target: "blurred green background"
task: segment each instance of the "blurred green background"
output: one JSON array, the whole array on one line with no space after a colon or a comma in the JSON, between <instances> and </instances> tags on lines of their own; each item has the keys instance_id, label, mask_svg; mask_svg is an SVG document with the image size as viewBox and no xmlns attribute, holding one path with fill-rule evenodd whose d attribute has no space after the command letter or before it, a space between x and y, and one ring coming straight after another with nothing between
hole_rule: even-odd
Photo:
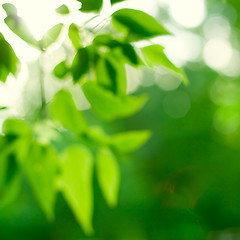
<instances>
[{"instance_id":1,"label":"blurred green background","mask_svg":"<svg viewBox=\"0 0 240 240\"><path fill-rule=\"evenodd\" d=\"M132 117L125 120L117 121L110 125L99 121L86 109L85 114L90 122L100 124L109 132L115 132L145 128L151 130L153 135L149 142L139 151L121 160L120 164L122 177L119 203L117 207L112 209L107 206L102 196L95 179L94 183L95 197L95 212L93 222L95 233L93 237L86 237L75 220L72 214L60 194L57 200L55 221L49 224L27 185L23 183L23 190L17 202L0 211L0 240L7 240L15 239L24 240L32 239L67 240L93 239L98 240L217 240L235 240L240 239L240 87L239 79L240 75L240 22L239 17L240 3L236 0L230 0L229 3L218 0L205 1L205 10L203 19L200 23L192 26L177 21L173 6L177 6L176 0L172 7L165 3L159 7L157 18L162 22L191 49L188 55L181 44L172 46L170 40L166 39L166 49L179 66L183 66L189 80L189 85L181 85L178 79L157 69L153 72L146 68L139 70L139 74L136 93L148 93L149 100L141 112Z\"/></svg>"}]
</instances>

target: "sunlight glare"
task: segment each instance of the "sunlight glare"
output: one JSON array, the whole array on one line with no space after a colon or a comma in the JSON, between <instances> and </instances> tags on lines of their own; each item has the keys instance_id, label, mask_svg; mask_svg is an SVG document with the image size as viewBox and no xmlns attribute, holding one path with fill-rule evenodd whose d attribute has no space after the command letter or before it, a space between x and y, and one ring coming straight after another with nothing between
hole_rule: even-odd
<instances>
[{"instance_id":1,"label":"sunlight glare","mask_svg":"<svg viewBox=\"0 0 240 240\"><path fill-rule=\"evenodd\" d=\"M232 57L233 51L230 43L226 40L222 38L213 38L207 42L204 48L204 52L203 55L204 59L208 66L209 66L214 69L219 70L220 70L228 66Z\"/></svg>"},{"instance_id":2,"label":"sunlight glare","mask_svg":"<svg viewBox=\"0 0 240 240\"><path fill-rule=\"evenodd\" d=\"M170 4L170 13L174 20L178 22L180 24L187 28L193 28L198 26L202 23L205 18L206 14L205 4L204 0L171 0L169 4Z\"/></svg>"}]
</instances>

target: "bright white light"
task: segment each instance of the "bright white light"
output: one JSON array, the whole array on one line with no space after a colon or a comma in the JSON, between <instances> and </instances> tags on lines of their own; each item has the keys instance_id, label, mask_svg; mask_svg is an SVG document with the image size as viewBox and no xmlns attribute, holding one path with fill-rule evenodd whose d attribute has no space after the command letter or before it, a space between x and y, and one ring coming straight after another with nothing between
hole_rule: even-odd
<instances>
[{"instance_id":1,"label":"bright white light","mask_svg":"<svg viewBox=\"0 0 240 240\"><path fill-rule=\"evenodd\" d=\"M179 23L185 27L190 28L196 27L200 25L203 21L206 15L206 12L204 0L171 0L170 3L170 13L174 20L175 20Z\"/></svg>"},{"instance_id":2,"label":"bright white light","mask_svg":"<svg viewBox=\"0 0 240 240\"><path fill-rule=\"evenodd\" d=\"M180 86L181 82L180 78L177 77L169 73L159 73L156 79L155 80L158 86L162 89L166 91L170 91L174 90Z\"/></svg>"},{"instance_id":3,"label":"bright white light","mask_svg":"<svg viewBox=\"0 0 240 240\"><path fill-rule=\"evenodd\" d=\"M220 38L215 38L208 41L204 48L204 59L207 64L208 65L212 68L218 70L220 70L228 66L229 63L232 57L233 50L230 44L227 40Z\"/></svg>"},{"instance_id":4,"label":"bright white light","mask_svg":"<svg viewBox=\"0 0 240 240\"><path fill-rule=\"evenodd\" d=\"M176 66L181 67L188 61L192 62L196 61L200 58L202 50L202 41L200 37L195 34L185 31L172 31L174 32L174 36L168 36L162 37L154 40L153 39L154 43L163 45L165 48L165 52L166 54L169 58Z\"/></svg>"},{"instance_id":5,"label":"bright white light","mask_svg":"<svg viewBox=\"0 0 240 240\"><path fill-rule=\"evenodd\" d=\"M236 77L240 75L240 54L237 50L233 50L231 59L227 67L224 68L220 70L222 73L230 77Z\"/></svg>"},{"instance_id":6,"label":"bright white light","mask_svg":"<svg viewBox=\"0 0 240 240\"><path fill-rule=\"evenodd\" d=\"M209 39L218 37L225 38L227 39L230 35L231 31L231 27L229 23L226 19L221 16L216 16L209 18L204 25L204 29L203 27L205 37Z\"/></svg>"},{"instance_id":7,"label":"bright white light","mask_svg":"<svg viewBox=\"0 0 240 240\"><path fill-rule=\"evenodd\" d=\"M155 0L148 0L146 3L146 0L127 0L129 1L122 2L118 4L114 5L112 10L114 11L123 7L136 9L139 10L146 12L149 14L154 15L156 14L158 9L157 8L157 1Z\"/></svg>"}]
</instances>

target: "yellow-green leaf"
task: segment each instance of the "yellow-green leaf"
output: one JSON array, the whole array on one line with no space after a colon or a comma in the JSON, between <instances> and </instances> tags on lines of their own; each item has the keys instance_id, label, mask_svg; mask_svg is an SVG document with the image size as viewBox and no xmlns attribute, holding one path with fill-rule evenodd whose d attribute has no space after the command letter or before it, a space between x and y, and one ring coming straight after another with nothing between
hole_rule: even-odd
<instances>
[{"instance_id":1,"label":"yellow-green leaf","mask_svg":"<svg viewBox=\"0 0 240 240\"><path fill-rule=\"evenodd\" d=\"M51 102L50 108L51 116L62 124L63 126L76 133L82 133L86 127L86 123L81 112L77 109L72 97L71 93L66 90L60 90L55 96L52 103Z\"/></svg>"},{"instance_id":2,"label":"yellow-green leaf","mask_svg":"<svg viewBox=\"0 0 240 240\"><path fill-rule=\"evenodd\" d=\"M113 13L112 18L112 22L115 27L120 31L124 32L126 35L129 41L135 41L147 39L162 35L168 35L169 33L166 29L151 16L144 12L138 10L125 8L127 9L121 9Z\"/></svg>"},{"instance_id":3,"label":"yellow-green leaf","mask_svg":"<svg viewBox=\"0 0 240 240\"><path fill-rule=\"evenodd\" d=\"M4 19L4 20L8 27L19 37L26 42L35 47L39 48L39 44L32 34L24 20L18 16L12 14L17 14L17 12L15 10L14 12L15 6L13 5L9 3L7 3L2 5L8 16ZM10 6L11 5L12 5L11 8L14 10L10 10Z\"/></svg>"},{"instance_id":4,"label":"yellow-green leaf","mask_svg":"<svg viewBox=\"0 0 240 240\"><path fill-rule=\"evenodd\" d=\"M63 27L63 25L64 24L60 23L56 25L50 29L44 34L42 38L39 42L40 47L45 50L46 49L51 45L56 42L60 34Z\"/></svg>"},{"instance_id":5,"label":"yellow-green leaf","mask_svg":"<svg viewBox=\"0 0 240 240\"><path fill-rule=\"evenodd\" d=\"M146 101L146 96L134 97L126 95L120 96L115 95L110 91L106 90L100 86L98 86L95 82L89 81L84 84L82 88L86 97L90 103L94 112L100 117L106 120L110 121L119 118L130 116L136 113L143 105Z\"/></svg>"},{"instance_id":6,"label":"yellow-green leaf","mask_svg":"<svg viewBox=\"0 0 240 240\"><path fill-rule=\"evenodd\" d=\"M56 196L55 181L57 170L58 157L54 150L50 147L41 145L37 143L34 143L29 150L29 153L24 163L24 170L29 183L39 203L46 215L49 220L52 220L54 217L54 207Z\"/></svg>"},{"instance_id":7,"label":"yellow-green leaf","mask_svg":"<svg viewBox=\"0 0 240 240\"><path fill-rule=\"evenodd\" d=\"M108 204L113 207L117 205L119 188L120 182L120 177L119 168L115 157L110 150L106 148L103 148L99 150L96 164L98 181L103 194Z\"/></svg>"},{"instance_id":8,"label":"yellow-green leaf","mask_svg":"<svg viewBox=\"0 0 240 240\"><path fill-rule=\"evenodd\" d=\"M152 134L148 131L130 131L132 132L127 132L118 134L113 136L111 139L111 144L118 152L123 153L129 153L134 151L141 147L149 138L151 135Z\"/></svg>"},{"instance_id":9,"label":"yellow-green leaf","mask_svg":"<svg viewBox=\"0 0 240 240\"><path fill-rule=\"evenodd\" d=\"M93 159L91 154L87 148L79 146L73 146L68 148L63 157L62 172L62 179L61 190L65 198L73 212L76 218L82 227L86 234L92 234L93 232L92 224L93 206L93 196L92 183L93 163Z\"/></svg>"},{"instance_id":10,"label":"yellow-green leaf","mask_svg":"<svg viewBox=\"0 0 240 240\"><path fill-rule=\"evenodd\" d=\"M186 83L188 82L186 74L179 68L174 65L167 57L164 52L164 47L163 47L159 45L152 45L142 48L142 51L144 55L146 58L147 64L151 66L160 65L166 68L179 76L179 78L181 78L184 83Z\"/></svg>"}]
</instances>

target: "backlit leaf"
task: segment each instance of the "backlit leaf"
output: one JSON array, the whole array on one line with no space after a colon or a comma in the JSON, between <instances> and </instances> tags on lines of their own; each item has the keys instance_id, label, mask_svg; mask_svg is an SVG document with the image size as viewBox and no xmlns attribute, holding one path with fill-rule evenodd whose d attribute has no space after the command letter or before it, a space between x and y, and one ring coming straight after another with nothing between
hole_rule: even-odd
<instances>
[{"instance_id":1,"label":"backlit leaf","mask_svg":"<svg viewBox=\"0 0 240 240\"><path fill-rule=\"evenodd\" d=\"M96 68L97 82L98 80L99 85L103 86L104 88L109 90L113 92L113 93L117 93L117 74L116 70L109 60L102 58L98 61Z\"/></svg>"},{"instance_id":2,"label":"backlit leaf","mask_svg":"<svg viewBox=\"0 0 240 240\"><path fill-rule=\"evenodd\" d=\"M112 153L109 149L104 148L99 150L96 163L97 175L99 184L103 194L107 202L110 206L116 206L118 198L119 187L120 181L120 177L119 168L116 159Z\"/></svg>"},{"instance_id":3,"label":"backlit leaf","mask_svg":"<svg viewBox=\"0 0 240 240\"><path fill-rule=\"evenodd\" d=\"M62 170L62 180L61 189L65 198L73 212L76 218L83 228L84 232L91 235L93 231L92 226L93 202L92 178L93 168L93 159L91 154L87 148L79 146L73 146L68 149L64 155L63 159Z\"/></svg>"},{"instance_id":4,"label":"backlit leaf","mask_svg":"<svg viewBox=\"0 0 240 240\"><path fill-rule=\"evenodd\" d=\"M122 50L123 54L124 54L131 64L136 65L138 65L140 61L139 60L137 53L135 51L134 47L130 44L122 44Z\"/></svg>"},{"instance_id":5,"label":"backlit leaf","mask_svg":"<svg viewBox=\"0 0 240 240\"><path fill-rule=\"evenodd\" d=\"M80 33L79 26L75 25L77 24L72 23L69 28L68 34L69 38L71 41L76 50L77 50L82 47L82 40L80 36Z\"/></svg>"},{"instance_id":6,"label":"backlit leaf","mask_svg":"<svg viewBox=\"0 0 240 240\"><path fill-rule=\"evenodd\" d=\"M152 38L157 36L170 34L170 33L151 16L141 11L132 9L121 9L113 13L112 18L112 22L115 27L120 31L122 31L126 34L129 41L135 41Z\"/></svg>"},{"instance_id":7,"label":"backlit leaf","mask_svg":"<svg viewBox=\"0 0 240 240\"><path fill-rule=\"evenodd\" d=\"M153 66L157 64L162 66L174 72L181 78L184 83L186 83L188 82L187 77L183 71L179 68L174 65L167 57L164 52L164 48L162 46L158 45L152 45L142 48L143 53L146 58L147 62L150 66Z\"/></svg>"},{"instance_id":8,"label":"backlit leaf","mask_svg":"<svg viewBox=\"0 0 240 240\"><path fill-rule=\"evenodd\" d=\"M111 144L115 149L121 153L129 153L134 151L141 147L149 138L151 134L150 133L149 131L133 131L131 132L121 133L113 136L111 139Z\"/></svg>"},{"instance_id":9,"label":"backlit leaf","mask_svg":"<svg viewBox=\"0 0 240 240\"><path fill-rule=\"evenodd\" d=\"M53 71L53 73L57 78L62 79L66 76L69 72L70 71L68 65L67 67L66 61L64 61L60 62L57 66L56 65Z\"/></svg>"},{"instance_id":10,"label":"backlit leaf","mask_svg":"<svg viewBox=\"0 0 240 240\"><path fill-rule=\"evenodd\" d=\"M121 44L121 43L115 39L109 34L101 34L103 35L99 35L94 38L93 43L94 44L98 46L106 46L110 48L114 48L122 45Z\"/></svg>"},{"instance_id":11,"label":"backlit leaf","mask_svg":"<svg viewBox=\"0 0 240 240\"><path fill-rule=\"evenodd\" d=\"M21 136L26 135L31 135L32 133L31 129L25 121L17 119L8 119L4 122L3 127L3 129L2 130L4 134L9 135Z\"/></svg>"},{"instance_id":12,"label":"backlit leaf","mask_svg":"<svg viewBox=\"0 0 240 240\"><path fill-rule=\"evenodd\" d=\"M19 63L19 61L15 53L10 44L6 41L1 33L0 34L0 81L5 82L9 74L11 73L14 75L16 75L17 71L17 67Z\"/></svg>"},{"instance_id":13,"label":"backlit leaf","mask_svg":"<svg viewBox=\"0 0 240 240\"><path fill-rule=\"evenodd\" d=\"M85 12L99 11L101 9L103 2L103 0L77 0L82 3L82 8L81 6L80 11Z\"/></svg>"},{"instance_id":14,"label":"backlit leaf","mask_svg":"<svg viewBox=\"0 0 240 240\"><path fill-rule=\"evenodd\" d=\"M0 208L4 207L14 201L18 195L20 191L22 182L22 178L18 164L16 158L14 154L14 150L5 139L1 138L0 141L0 146L1 150L0 155Z\"/></svg>"},{"instance_id":15,"label":"backlit leaf","mask_svg":"<svg viewBox=\"0 0 240 240\"><path fill-rule=\"evenodd\" d=\"M4 20L8 27L19 37L26 42L35 47L39 48L39 46L38 42L34 37L28 27L24 20L16 15L12 16L14 15L10 14ZM7 8L5 6L6 6L4 3L3 5L3 9L5 7L5 9L6 13L9 13L9 4L8 2L7 7ZM13 7L14 9L14 6Z\"/></svg>"},{"instance_id":16,"label":"backlit leaf","mask_svg":"<svg viewBox=\"0 0 240 240\"><path fill-rule=\"evenodd\" d=\"M127 0L111 0L111 4L113 4L125 1Z\"/></svg>"},{"instance_id":17,"label":"backlit leaf","mask_svg":"<svg viewBox=\"0 0 240 240\"><path fill-rule=\"evenodd\" d=\"M54 216L54 207L56 195L55 182L57 167L58 159L57 155L51 147L47 146L43 146L36 143L31 146L28 155L24 164L24 170L28 181L41 207L49 220L52 220Z\"/></svg>"},{"instance_id":18,"label":"backlit leaf","mask_svg":"<svg viewBox=\"0 0 240 240\"><path fill-rule=\"evenodd\" d=\"M39 42L39 44L42 49L46 49L51 45L54 43L55 43L59 36L63 27L63 25L64 24L60 23L56 25L50 29L44 34L42 38Z\"/></svg>"},{"instance_id":19,"label":"backlit leaf","mask_svg":"<svg viewBox=\"0 0 240 240\"><path fill-rule=\"evenodd\" d=\"M122 96L118 96L114 95L111 91L108 91L103 88L99 86L94 82L89 81L84 84L82 88L86 97L90 103L92 107L92 110L100 117L108 121L133 115L134 114L141 108L146 101L146 97L144 96L137 97L133 97L126 95Z\"/></svg>"},{"instance_id":20,"label":"backlit leaf","mask_svg":"<svg viewBox=\"0 0 240 240\"><path fill-rule=\"evenodd\" d=\"M62 5L56 9L56 13L64 15L66 15L70 13L69 8L64 4Z\"/></svg>"},{"instance_id":21,"label":"backlit leaf","mask_svg":"<svg viewBox=\"0 0 240 240\"><path fill-rule=\"evenodd\" d=\"M74 58L72 65L71 70L73 77L74 82L78 82L84 74L86 74L89 69L89 54L86 48L80 48Z\"/></svg>"},{"instance_id":22,"label":"backlit leaf","mask_svg":"<svg viewBox=\"0 0 240 240\"><path fill-rule=\"evenodd\" d=\"M63 126L76 133L82 133L86 127L86 124L82 114L76 107L72 97L71 93L66 90L60 90L55 96L50 106L51 116L55 119L59 121Z\"/></svg>"}]
</instances>

